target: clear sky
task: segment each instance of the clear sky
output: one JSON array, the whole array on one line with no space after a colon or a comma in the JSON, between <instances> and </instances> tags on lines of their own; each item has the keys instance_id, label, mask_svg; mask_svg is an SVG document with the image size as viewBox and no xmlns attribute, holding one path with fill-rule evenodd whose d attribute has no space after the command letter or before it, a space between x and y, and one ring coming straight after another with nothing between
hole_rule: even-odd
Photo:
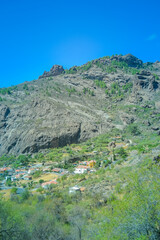
<instances>
[{"instance_id":1,"label":"clear sky","mask_svg":"<svg viewBox=\"0 0 160 240\"><path fill-rule=\"evenodd\" d=\"M76 65L80 65L90 60L108 55L131 53L144 61L153 61L160 60L160 0L136 0L132 1L124 0L79 0L81 1L65 0L58 1L50 0L0 0L0 87L5 87L36 79L46 70L49 71L53 64L58 64L62 65L66 68Z\"/></svg>"}]
</instances>

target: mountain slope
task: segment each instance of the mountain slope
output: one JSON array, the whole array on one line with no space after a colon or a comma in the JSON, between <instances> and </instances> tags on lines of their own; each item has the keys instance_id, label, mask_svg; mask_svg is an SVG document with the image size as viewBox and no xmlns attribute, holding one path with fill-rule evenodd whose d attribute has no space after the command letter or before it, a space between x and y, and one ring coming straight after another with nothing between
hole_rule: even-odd
<instances>
[{"instance_id":1,"label":"mountain slope","mask_svg":"<svg viewBox=\"0 0 160 240\"><path fill-rule=\"evenodd\" d=\"M130 125L138 126L142 132L155 132L159 135L160 125L159 119L160 111L160 101L159 97L160 87L160 83L159 79L160 73L160 62L150 63L144 63L133 55L128 54L124 56L119 55L97 59L90 62L79 67L75 66L68 70L64 70L62 66L54 65L49 72L45 72L36 80L30 82L26 82L17 86L5 89L0 89L0 155L7 154L34 153L45 149L64 146L73 143L77 143L106 132L110 131L114 128L123 129Z\"/></svg>"}]
</instances>

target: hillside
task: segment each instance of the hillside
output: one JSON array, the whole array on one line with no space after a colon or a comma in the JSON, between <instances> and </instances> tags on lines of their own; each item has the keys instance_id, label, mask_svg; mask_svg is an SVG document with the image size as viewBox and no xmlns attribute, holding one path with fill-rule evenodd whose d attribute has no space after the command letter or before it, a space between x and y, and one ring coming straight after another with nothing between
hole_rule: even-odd
<instances>
[{"instance_id":1,"label":"hillside","mask_svg":"<svg viewBox=\"0 0 160 240\"><path fill-rule=\"evenodd\" d=\"M111 132L97 137L80 144L74 144L61 148L56 148L48 150L45 154L39 153L32 156L4 156L0 158L0 166L6 166L0 169L0 218L1 222L0 229L0 238L8 240L13 239L37 240L41 239L66 240L113 240L117 239L134 240L142 239L149 240L153 239L158 240L160 236L159 228L160 224L159 185L160 186L159 178L160 152L160 137L155 133L143 136L140 132L138 128L129 127L124 131L115 129ZM76 169L87 169L84 172L76 173ZM94 163L94 165L88 165L88 163Z\"/></svg>"},{"instance_id":2,"label":"hillside","mask_svg":"<svg viewBox=\"0 0 160 240\"><path fill-rule=\"evenodd\" d=\"M75 66L68 70L64 70L62 66L54 65L49 72L45 72L36 80L18 85L13 87L0 89L0 224L0 239L53 240L160 240L160 210L159 199L160 173L159 169L160 163L160 62L152 63L145 63L130 54L123 56L119 55L97 59L79 67Z\"/></svg>"},{"instance_id":3,"label":"hillside","mask_svg":"<svg viewBox=\"0 0 160 240\"><path fill-rule=\"evenodd\" d=\"M97 135L111 131L115 128L123 129L130 124L134 124L140 127L143 132L147 131L151 132L156 131L159 135L159 127L160 101L159 97L160 87L160 62L150 63L144 63L133 55L129 54L124 56L118 55L110 57L105 57L91 61L79 67L75 66L68 70L64 70L62 66L54 65L49 72L45 72L36 80L18 85L13 87L0 89L0 155L7 154L33 153L50 148L66 146L68 144L81 142Z\"/></svg>"}]
</instances>

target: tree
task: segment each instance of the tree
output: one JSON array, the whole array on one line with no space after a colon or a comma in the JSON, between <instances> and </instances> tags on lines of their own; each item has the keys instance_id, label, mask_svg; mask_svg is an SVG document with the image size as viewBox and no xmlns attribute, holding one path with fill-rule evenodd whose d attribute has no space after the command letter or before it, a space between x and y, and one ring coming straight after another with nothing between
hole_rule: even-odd
<instances>
[{"instance_id":1,"label":"tree","mask_svg":"<svg viewBox=\"0 0 160 240\"><path fill-rule=\"evenodd\" d=\"M124 160L128 155L124 148L122 147L117 150L117 154L123 158Z\"/></svg>"},{"instance_id":2,"label":"tree","mask_svg":"<svg viewBox=\"0 0 160 240\"><path fill-rule=\"evenodd\" d=\"M29 162L29 160L28 156L24 155L19 155L17 159L19 164L23 166L27 166Z\"/></svg>"},{"instance_id":3,"label":"tree","mask_svg":"<svg viewBox=\"0 0 160 240\"><path fill-rule=\"evenodd\" d=\"M30 194L28 190L26 188L25 191L21 194L21 198L23 202L24 201L27 200L30 196Z\"/></svg>"},{"instance_id":4,"label":"tree","mask_svg":"<svg viewBox=\"0 0 160 240\"><path fill-rule=\"evenodd\" d=\"M17 188L15 187L11 189L11 194L16 194L17 190Z\"/></svg>"}]
</instances>

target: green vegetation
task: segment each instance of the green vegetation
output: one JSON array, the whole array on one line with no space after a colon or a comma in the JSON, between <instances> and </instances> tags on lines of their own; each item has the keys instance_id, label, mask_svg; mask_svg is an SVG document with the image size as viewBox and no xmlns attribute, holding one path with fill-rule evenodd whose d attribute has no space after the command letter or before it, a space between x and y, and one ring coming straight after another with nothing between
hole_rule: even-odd
<instances>
[{"instance_id":1,"label":"green vegetation","mask_svg":"<svg viewBox=\"0 0 160 240\"><path fill-rule=\"evenodd\" d=\"M92 96L94 96L95 95L93 90L91 90L88 88L83 88L83 94L87 94L87 93Z\"/></svg>"},{"instance_id":2,"label":"green vegetation","mask_svg":"<svg viewBox=\"0 0 160 240\"><path fill-rule=\"evenodd\" d=\"M108 73L117 73L117 71L118 69L123 71L125 73L135 75L135 74L140 72L140 69L135 68L131 67L129 67L127 63L122 61L111 60L109 64L107 65L104 64L99 61L96 62L95 65Z\"/></svg>"},{"instance_id":3,"label":"green vegetation","mask_svg":"<svg viewBox=\"0 0 160 240\"><path fill-rule=\"evenodd\" d=\"M160 173L160 139L158 127L160 114L155 106L155 99L159 100L159 94L155 91L155 98L151 101L135 102L120 101L128 97L132 90L133 84L129 77L117 79L118 74L122 72L134 74L138 73L141 69L131 68L124 62L106 60L110 57L104 57L104 61L97 61L96 65L108 73L117 73L113 82L95 79L90 87L84 87L81 93L74 87L70 88L60 83L55 83L51 77L42 80L40 92L35 82L35 87L25 84L21 87L27 95L35 89L36 94L46 100L46 95L54 97L61 93L64 101L67 94L74 97L81 94L85 105L85 112L90 111L91 101L98 105L98 110L104 111L104 117L109 117L111 125L115 124L111 131L82 143L51 149L32 155L4 155L0 157L0 167L11 167L25 170L25 175L32 166L31 178L18 178L11 182L10 169L1 169L0 176L0 239L8 240L13 239L37 240L41 239L78 240L104 240L108 239L115 240L160 240L160 203L159 199ZM74 174L75 167L81 164L90 164L89 161L95 164L89 173L79 174ZM79 71L79 75L93 66L93 61L85 65L64 71L69 74ZM106 93L107 97L96 103L96 98L91 97L96 95L93 90L94 85L101 89L100 93ZM13 92L16 88L0 89L0 95L11 95L11 97L5 96L6 100L14 99ZM95 126L103 131L103 114L95 118ZM51 184L48 188L44 183L57 178L57 184ZM43 118L39 117L35 120L36 127L42 125ZM77 186L82 190L70 193L70 188ZM3 190L2 182L5 178L7 190ZM61 168L62 172L58 174L54 168ZM160 80L158 75L154 74L156 80ZM90 77L89 73L80 75ZM79 103L80 111L84 109ZM67 83L70 76L62 76L68 78ZM1 96L0 101L5 99ZM21 95L20 91L16 96Z\"/></svg>"},{"instance_id":4,"label":"green vegetation","mask_svg":"<svg viewBox=\"0 0 160 240\"><path fill-rule=\"evenodd\" d=\"M153 73L153 74L155 78L155 80L159 80L159 76L157 74Z\"/></svg>"},{"instance_id":5,"label":"green vegetation","mask_svg":"<svg viewBox=\"0 0 160 240\"><path fill-rule=\"evenodd\" d=\"M96 86L102 88L106 88L106 85L104 81L98 80L96 80L94 81Z\"/></svg>"},{"instance_id":6,"label":"green vegetation","mask_svg":"<svg viewBox=\"0 0 160 240\"><path fill-rule=\"evenodd\" d=\"M67 74L74 74L78 72L76 71L82 71L80 72L88 71L92 66L92 62L88 62L88 63L81 66L77 66L69 69L66 69L65 72Z\"/></svg>"},{"instance_id":7,"label":"green vegetation","mask_svg":"<svg viewBox=\"0 0 160 240\"><path fill-rule=\"evenodd\" d=\"M11 86L13 87L5 88L0 88L0 94L4 95L8 95L12 94L12 92L17 90L18 89L17 86Z\"/></svg>"},{"instance_id":8,"label":"green vegetation","mask_svg":"<svg viewBox=\"0 0 160 240\"><path fill-rule=\"evenodd\" d=\"M126 83L123 87L122 87L125 92L130 91L132 89L133 85L133 83L131 82Z\"/></svg>"},{"instance_id":9,"label":"green vegetation","mask_svg":"<svg viewBox=\"0 0 160 240\"><path fill-rule=\"evenodd\" d=\"M92 66L92 62L88 62L87 64L81 66L80 69L80 70L84 71L88 71Z\"/></svg>"},{"instance_id":10,"label":"green vegetation","mask_svg":"<svg viewBox=\"0 0 160 240\"><path fill-rule=\"evenodd\" d=\"M0 199L0 221L1 219L0 232L3 239L24 239L28 240L32 239L37 240L43 238L48 239L52 236L65 239L88 239L93 240L120 239L159 239L160 210L159 195L158 187L160 183L159 174L159 170L156 164L151 164L151 160L141 162L138 166L128 167L123 166L109 169L102 169L89 175L87 179L83 175L66 177L65 175L58 183L58 187L54 186L46 190L40 187L35 195L31 195L27 188L19 197L16 193L18 188L12 188L10 200L6 200ZM85 186L86 189L84 193L68 194L68 187L81 179L81 186ZM104 192L103 183L107 186L115 186L111 192L106 195L101 194ZM89 186L102 184L98 192L92 192ZM124 151L119 149L119 154L123 156ZM43 194L45 192L45 198Z\"/></svg>"},{"instance_id":11,"label":"green vegetation","mask_svg":"<svg viewBox=\"0 0 160 240\"><path fill-rule=\"evenodd\" d=\"M117 82L115 82L111 84L110 88L106 89L105 91L106 95L110 96L110 97L118 99L120 98L124 98L125 94L130 93L132 89L133 85L134 84L130 82L128 83L127 83L121 87L119 85Z\"/></svg>"},{"instance_id":12,"label":"green vegetation","mask_svg":"<svg viewBox=\"0 0 160 240\"><path fill-rule=\"evenodd\" d=\"M68 91L68 96L70 97L72 93L76 93L76 89L73 87L71 88L66 88L67 93Z\"/></svg>"},{"instance_id":13,"label":"green vegetation","mask_svg":"<svg viewBox=\"0 0 160 240\"><path fill-rule=\"evenodd\" d=\"M77 70L76 68L72 68L70 69L66 69L65 72L67 74L74 74L78 71Z\"/></svg>"},{"instance_id":14,"label":"green vegetation","mask_svg":"<svg viewBox=\"0 0 160 240\"><path fill-rule=\"evenodd\" d=\"M24 84L23 87L24 90L28 91L29 89L27 84Z\"/></svg>"},{"instance_id":15,"label":"green vegetation","mask_svg":"<svg viewBox=\"0 0 160 240\"><path fill-rule=\"evenodd\" d=\"M35 172L34 171L33 178L37 178L41 177L42 173L43 172L39 170Z\"/></svg>"},{"instance_id":16,"label":"green vegetation","mask_svg":"<svg viewBox=\"0 0 160 240\"><path fill-rule=\"evenodd\" d=\"M17 194L18 188L14 186L8 177L7 186L13 186L10 192L10 199L0 198L0 235L2 239L27 239L25 240L52 239L52 235L59 239L73 239L77 240L82 239L93 240L120 239L152 239L159 240L159 234L160 215L159 192L159 155L154 159L152 153L153 149L160 145L160 136L147 136L144 140L142 134L139 134L139 129L137 125L132 124L123 131L115 129L108 133L89 140L85 143L75 144L61 148L50 149L47 154L38 153L34 157L28 156L11 157L3 156L0 158L1 163L12 163L16 166L24 166L32 162L51 162L56 163L56 167L62 167L73 173L73 165L72 161L77 162L87 160L96 160L95 170L97 171L89 174L69 175L64 175L57 179L58 184L45 189L40 186L44 181L42 171L37 171L32 175L33 179L40 178L37 182L30 181L26 184L23 183L24 191L19 195ZM109 146L111 141L116 141L116 144L121 146L114 150L115 160L113 163L111 157L112 151ZM69 188L77 185L85 189L85 191L69 194ZM127 146L128 136L134 143ZM142 160L133 165L133 160L138 159ZM114 84L111 89L117 90L118 86ZM31 191L35 188L38 183L38 187L35 193ZM88 155L91 152L95 154ZM136 150L138 152L133 155Z\"/></svg>"},{"instance_id":17,"label":"green vegetation","mask_svg":"<svg viewBox=\"0 0 160 240\"><path fill-rule=\"evenodd\" d=\"M131 135L135 136L140 135L141 132L140 131L138 128L138 126L134 124L130 124L127 128L126 131L130 133Z\"/></svg>"}]
</instances>

